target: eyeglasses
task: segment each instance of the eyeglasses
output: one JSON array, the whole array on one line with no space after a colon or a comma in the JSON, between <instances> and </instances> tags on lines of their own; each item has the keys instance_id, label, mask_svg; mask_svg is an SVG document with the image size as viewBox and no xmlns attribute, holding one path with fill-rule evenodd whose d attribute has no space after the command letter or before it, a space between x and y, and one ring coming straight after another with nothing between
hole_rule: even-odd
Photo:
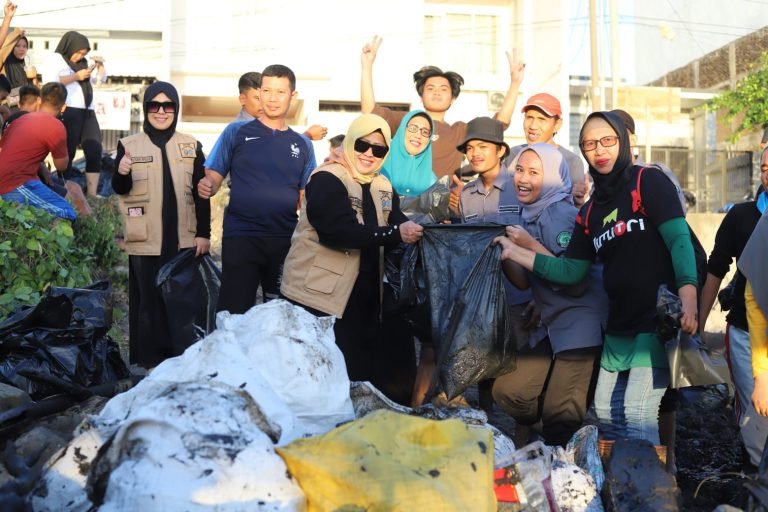
<instances>
[{"instance_id":1,"label":"eyeglasses","mask_svg":"<svg viewBox=\"0 0 768 512\"><path fill-rule=\"evenodd\" d=\"M147 111L150 113L155 113L159 112L160 108L162 107L165 113L175 113L177 108L176 102L166 102L148 101L147 104Z\"/></svg>"},{"instance_id":2,"label":"eyeglasses","mask_svg":"<svg viewBox=\"0 0 768 512\"><path fill-rule=\"evenodd\" d=\"M388 152L389 148L386 146L371 143L363 139L357 139L354 144L354 150L360 153L364 153L371 149L373 156L377 158L381 158L385 157Z\"/></svg>"},{"instance_id":3,"label":"eyeglasses","mask_svg":"<svg viewBox=\"0 0 768 512\"><path fill-rule=\"evenodd\" d=\"M416 133L418 130L423 137L428 138L431 136L431 130L427 128L421 128L418 126L414 124L410 124L406 126L406 130L411 133Z\"/></svg>"},{"instance_id":4,"label":"eyeglasses","mask_svg":"<svg viewBox=\"0 0 768 512\"><path fill-rule=\"evenodd\" d=\"M585 140L581 141L580 146L584 152L596 150L598 142L604 148L615 146L619 140L619 136L606 136L596 140Z\"/></svg>"}]
</instances>

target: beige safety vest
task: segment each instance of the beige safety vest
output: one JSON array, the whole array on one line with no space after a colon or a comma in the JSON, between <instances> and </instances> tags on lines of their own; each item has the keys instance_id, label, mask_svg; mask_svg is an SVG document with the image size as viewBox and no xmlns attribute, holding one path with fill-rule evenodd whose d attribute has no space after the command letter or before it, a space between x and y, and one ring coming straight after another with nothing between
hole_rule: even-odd
<instances>
[{"instance_id":1,"label":"beige safety vest","mask_svg":"<svg viewBox=\"0 0 768 512\"><path fill-rule=\"evenodd\" d=\"M139 133L120 140L132 160L131 172L132 180L132 188L128 193L119 196L119 206L124 225L124 236L127 252L131 255L160 255L162 240L162 205L163 193L162 170L162 157L160 148L154 145L145 133ZM179 248L193 247L197 224L192 189L192 180L197 143L194 137L176 132L166 144L166 150L177 203L178 233Z\"/></svg>"},{"instance_id":2,"label":"beige safety vest","mask_svg":"<svg viewBox=\"0 0 768 512\"><path fill-rule=\"evenodd\" d=\"M341 318L358 275L360 262L360 249L340 250L321 245L317 232L306 217L306 196L302 201L301 210L298 223L291 240L291 246L284 264L281 286L281 294L299 303L329 314ZM350 203L356 212L358 222L363 225L362 208L362 188L341 165L333 163L321 166L312 173L310 180L317 172L324 171L330 172L342 182L348 191ZM375 207L379 226L386 226L391 211L393 190L388 179L380 175L371 182L371 194Z\"/></svg>"}]
</instances>

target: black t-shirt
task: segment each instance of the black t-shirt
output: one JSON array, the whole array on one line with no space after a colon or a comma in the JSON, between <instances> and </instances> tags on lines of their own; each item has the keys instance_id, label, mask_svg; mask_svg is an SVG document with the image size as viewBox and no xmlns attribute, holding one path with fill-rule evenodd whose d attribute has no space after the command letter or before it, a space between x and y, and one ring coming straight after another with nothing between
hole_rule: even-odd
<instances>
[{"instance_id":1,"label":"black t-shirt","mask_svg":"<svg viewBox=\"0 0 768 512\"><path fill-rule=\"evenodd\" d=\"M684 216L673 185L662 172L654 168L646 168L642 175L640 195L645 214L640 211L633 211L633 192L637 185L637 176L641 167L635 166L630 169L630 179L621 192L606 204L597 204L590 200L580 210L571 241L566 252L566 257L593 260L597 255L604 264L604 285L610 301L606 332L615 335L634 335L640 332L655 332L655 313L658 289L661 284L666 284L671 291L676 291L674 271L670 254L658 230L658 226L671 219Z\"/></svg>"},{"instance_id":2,"label":"black t-shirt","mask_svg":"<svg viewBox=\"0 0 768 512\"><path fill-rule=\"evenodd\" d=\"M761 215L754 200L734 205L727 213L717 231L713 250L708 259L707 271L713 275L722 279L729 270L732 260L738 260ZM728 323L747 332L748 328L744 296L746 281L742 273L737 268L733 292L733 305L726 317Z\"/></svg>"}]
</instances>

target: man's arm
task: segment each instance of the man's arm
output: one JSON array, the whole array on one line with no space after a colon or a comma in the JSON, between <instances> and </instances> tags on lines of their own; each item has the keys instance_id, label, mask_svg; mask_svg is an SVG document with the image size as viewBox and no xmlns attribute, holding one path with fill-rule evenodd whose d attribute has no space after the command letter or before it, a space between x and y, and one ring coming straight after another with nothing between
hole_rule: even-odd
<instances>
[{"instance_id":1,"label":"man's arm","mask_svg":"<svg viewBox=\"0 0 768 512\"><path fill-rule=\"evenodd\" d=\"M720 288L722 282L722 278L719 278L708 272L707 275L706 280L701 292L699 310L699 331L704 333L708 316L711 311L716 299L717 294Z\"/></svg>"},{"instance_id":2,"label":"man's arm","mask_svg":"<svg viewBox=\"0 0 768 512\"><path fill-rule=\"evenodd\" d=\"M524 74L525 64L517 58L517 52L514 48L511 53L506 51L507 58L509 63L510 79L510 85L505 95L503 104L494 117L502 123L505 129L509 126L515 107L520 85L524 78Z\"/></svg>"},{"instance_id":3,"label":"man's arm","mask_svg":"<svg viewBox=\"0 0 768 512\"><path fill-rule=\"evenodd\" d=\"M67 169L68 163L68 157L62 157L60 158L53 158L53 160L54 168L58 171L64 171Z\"/></svg>"},{"instance_id":4,"label":"man's arm","mask_svg":"<svg viewBox=\"0 0 768 512\"><path fill-rule=\"evenodd\" d=\"M374 36L371 42L365 45L362 50L361 61L361 109L362 113L371 113L376 105L372 80L372 70L379 46L380 46L382 39L380 36Z\"/></svg>"}]
</instances>

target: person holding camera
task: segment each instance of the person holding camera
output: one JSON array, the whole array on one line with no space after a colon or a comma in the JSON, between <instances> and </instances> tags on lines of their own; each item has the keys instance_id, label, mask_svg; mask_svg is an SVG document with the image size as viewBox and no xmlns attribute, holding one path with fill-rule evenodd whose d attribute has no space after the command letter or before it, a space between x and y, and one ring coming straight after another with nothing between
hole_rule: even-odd
<instances>
[{"instance_id":1,"label":"person holding camera","mask_svg":"<svg viewBox=\"0 0 768 512\"><path fill-rule=\"evenodd\" d=\"M55 50L56 57L47 64L43 71L44 82L55 81L62 83L67 89L67 106L62 119L67 131L67 146L70 160L68 168L69 173L78 146L82 147L86 160L86 187L88 196L95 196L97 192L102 153L101 133L94 109L95 105L94 101L93 86L106 81L106 71L102 59L94 57L92 64L85 58L92 48L87 37L75 31L69 31L63 35Z\"/></svg>"}]
</instances>

